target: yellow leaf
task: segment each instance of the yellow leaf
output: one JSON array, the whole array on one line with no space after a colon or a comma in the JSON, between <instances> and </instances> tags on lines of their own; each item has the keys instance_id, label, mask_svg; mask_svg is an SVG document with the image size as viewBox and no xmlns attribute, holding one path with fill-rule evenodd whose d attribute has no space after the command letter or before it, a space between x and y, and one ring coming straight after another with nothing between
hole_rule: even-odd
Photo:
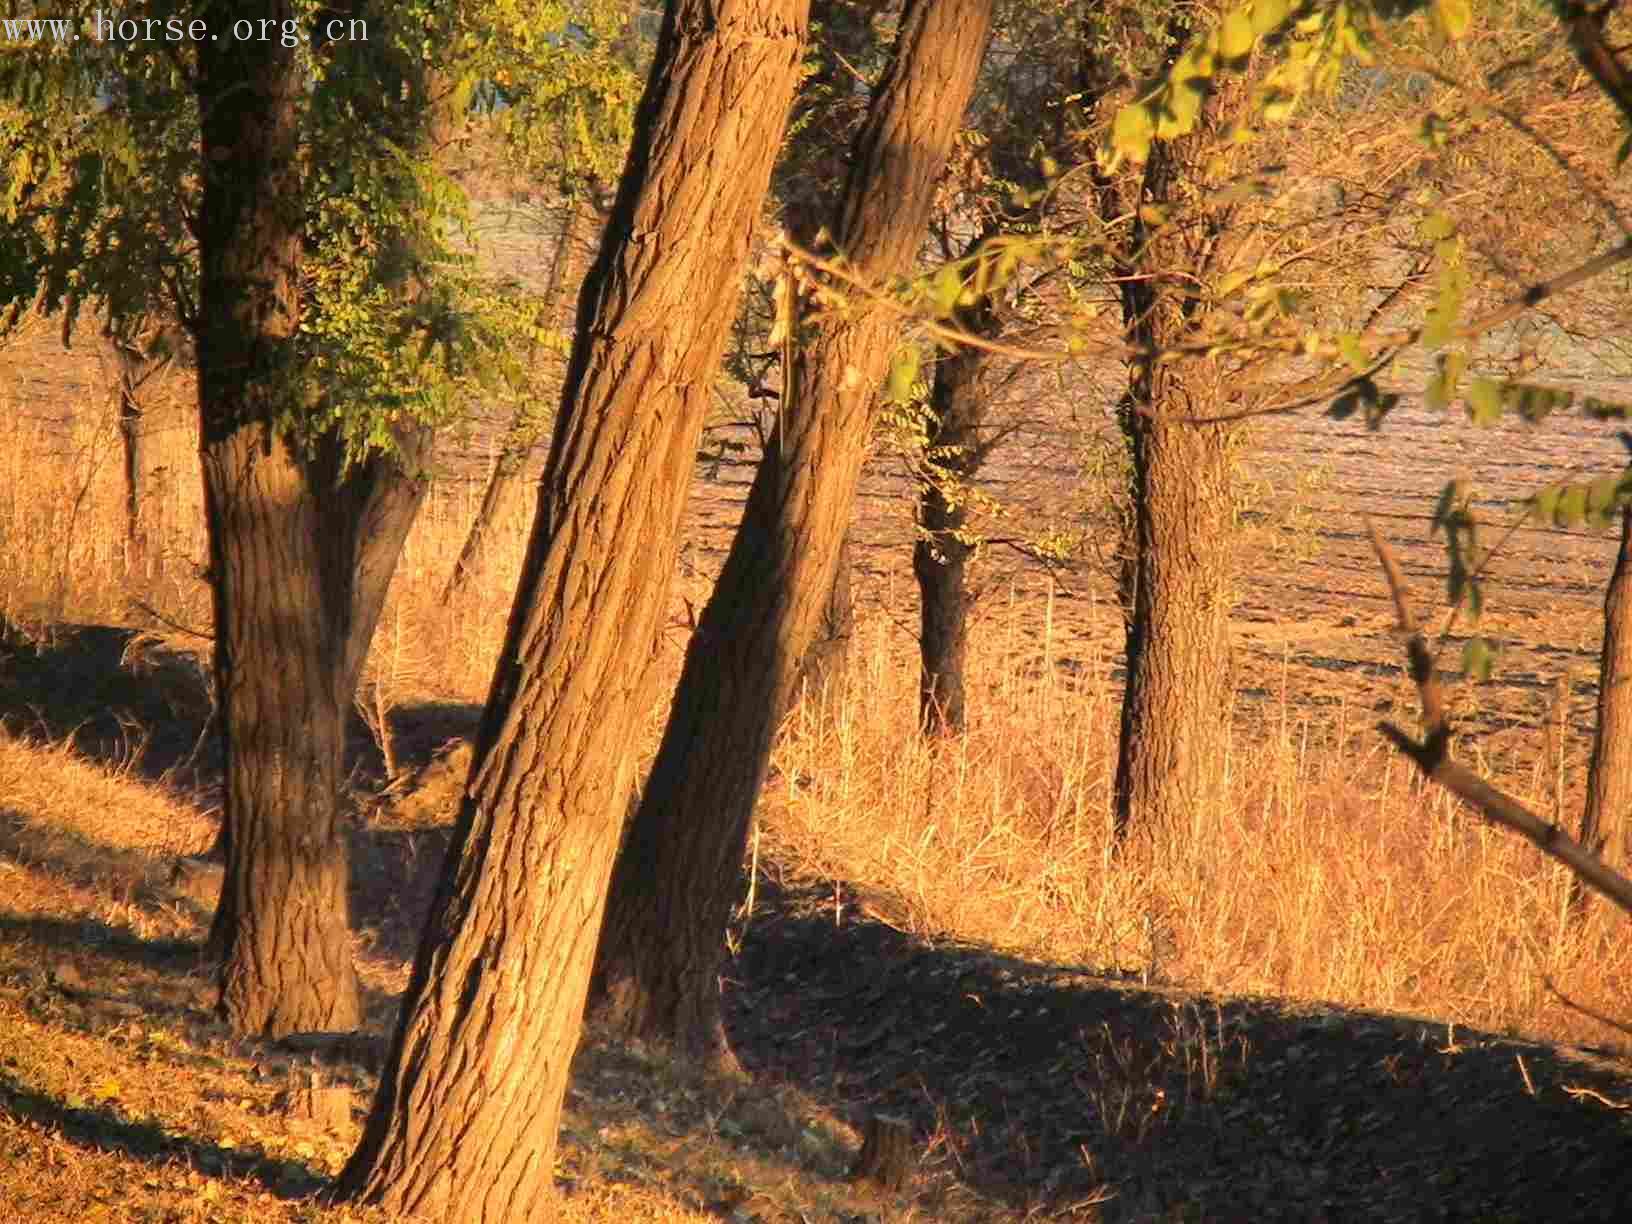
<instances>
[{"instance_id":1,"label":"yellow leaf","mask_svg":"<svg viewBox=\"0 0 1632 1224\"><path fill-rule=\"evenodd\" d=\"M1135 103L1123 107L1118 113L1114 122L1111 141L1113 150L1117 156L1141 164L1147 160L1155 129L1153 120L1147 108L1141 103Z\"/></svg>"},{"instance_id":2,"label":"yellow leaf","mask_svg":"<svg viewBox=\"0 0 1632 1224\"><path fill-rule=\"evenodd\" d=\"M1243 58L1251 52L1255 39L1252 20L1247 8L1241 7L1233 10L1226 16L1220 30L1219 41L1220 56L1231 60Z\"/></svg>"},{"instance_id":3,"label":"yellow leaf","mask_svg":"<svg viewBox=\"0 0 1632 1224\"><path fill-rule=\"evenodd\" d=\"M1449 38L1458 40L1465 34L1471 22L1471 0L1434 0L1434 12L1439 24Z\"/></svg>"},{"instance_id":4,"label":"yellow leaf","mask_svg":"<svg viewBox=\"0 0 1632 1224\"><path fill-rule=\"evenodd\" d=\"M1289 0L1255 0L1252 6L1252 26L1255 34L1264 35L1273 32L1286 20L1290 10Z\"/></svg>"}]
</instances>

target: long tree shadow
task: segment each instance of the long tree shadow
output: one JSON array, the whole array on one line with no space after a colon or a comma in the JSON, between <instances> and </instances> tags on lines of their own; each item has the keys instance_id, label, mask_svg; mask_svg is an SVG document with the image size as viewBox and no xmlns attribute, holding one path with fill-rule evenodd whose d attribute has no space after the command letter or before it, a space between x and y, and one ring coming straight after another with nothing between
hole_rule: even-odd
<instances>
[{"instance_id":1,"label":"long tree shadow","mask_svg":"<svg viewBox=\"0 0 1632 1224\"><path fill-rule=\"evenodd\" d=\"M70 1142L93 1150L119 1154L163 1169L179 1160L202 1172L254 1179L276 1197L287 1199L306 1198L329 1181L326 1174L300 1160L279 1158L174 1133L157 1122L127 1118L112 1104L96 1107L73 1104L33 1090L0 1069L0 1109L47 1129Z\"/></svg>"},{"instance_id":2,"label":"long tree shadow","mask_svg":"<svg viewBox=\"0 0 1632 1224\"><path fill-rule=\"evenodd\" d=\"M1632 1067L1430 1022L1374 1013L1199 996L949 945L933 946L866 917L835 919L835 890L770 887L745 931L727 1004L729 1031L742 1061L759 1076L794 1081L858 1121L875 1112L909 1118L920 1144L980 1191L1028 1209L1064 1210L1108 1194L1103 1219L1622 1220L1632 1193Z\"/></svg>"},{"instance_id":3,"label":"long tree shadow","mask_svg":"<svg viewBox=\"0 0 1632 1224\"><path fill-rule=\"evenodd\" d=\"M191 760L195 781L220 771L213 737L205 734L211 704L205 674L185 652L172 650L160 653L142 650L141 631L121 626L60 624L38 638L0 631L0 724L15 732L34 732L56 741L71 739L76 750L97 761L129 767L148 780L170 775Z\"/></svg>"},{"instance_id":4,"label":"long tree shadow","mask_svg":"<svg viewBox=\"0 0 1632 1224\"><path fill-rule=\"evenodd\" d=\"M221 771L219 739L214 732L207 642L194 649L165 644L131 627L64 623L34 638L0 624L0 725L16 733L36 733L54 741L70 740L78 751L95 761L129 768L148 780L170 778L195 784L215 782ZM408 772L424 766L447 740L472 737L480 718L480 706L454 702L421 702L396 705L387 717L398 766ZM363 792L380 790L389 782L380 744L361 715L354 711L348 727L347 771Z\"/></svg>"}]
</instances>

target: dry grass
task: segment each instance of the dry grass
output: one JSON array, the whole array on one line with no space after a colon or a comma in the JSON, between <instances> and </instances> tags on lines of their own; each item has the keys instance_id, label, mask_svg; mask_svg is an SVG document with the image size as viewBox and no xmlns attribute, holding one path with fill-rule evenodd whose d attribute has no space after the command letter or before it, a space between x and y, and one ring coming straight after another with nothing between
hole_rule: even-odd
<instances>
[{"instance_id":1,"label":"dry grass","mask_svg":"<svg viewBox=\"0 0 1632 1224\"><path fill-rule=\"evenodd\" d=\"M914 662L890 652L884 632L874 633L851 685L795 711L776 758L780 776L763 813L760 853L811 875L849 880L899 899L890 916L895 924L927 934L950 933L1046 959L1133 972L1142 978L1234 995L1263 994L1403 1012L1549 1039L1601 1042L1611 1035L1548 992L1549 979L1577 1001L1624 1018L1632 956L1621 917L1599 906L1585 926L1567 920L1567 875L1522 843L1465 815L1378 744L1368 725L1345 710L1316 718L1286 706L1254 728L1239 719L1216 803L1195 813L1189 827L1138 840L1126 853L1112 853L1106 796L1115 765L1116 697L1100 679L1077 681L1050 670L1031 682L1013 679L1030 660L1004 657L996 641L976 642L975 692L985 694L966 738L935 746L908 734L916 702ZM1505 780L1542 809L1550 796L1526 794L1530 777Z\"/></svg>"},{"instance_id":2,"label":"dry grass","mask_svg":"<svg viewBox=\"0 0 1632 1224\"><path fill-rule=\"evenodd\" d=\"M1362 678L1351 699L1320 705L1282 678L1278 698L1239 713L1214 804L1114 855L1106 810L1118 719L1109 634L1053 640L1051 610L1026 599L976 626L970 683L973 723L966 738L930 745L915 735L915 674L902 601L885 592L866 618L848 679L794 709L778 748L753 853L788 877L855 884L866 905L901 928L1212 991L1326 1001L1562 1041L1604 1042L1610 1035L1547 988L1614 1017L1631 1016L1632 943L1602 906L1584 926L1567 922L1565 876L1526 847L1473 821L1418 783L1370 732L1377 704L1409 696ZM192 800L48 742L0 736L0 1100L0 1199L26 1205L26 1219L350 1219L297 1197L335 1169L352 1137L299 1135L271 1103L286 1074L199 1021L164 957L198 936L205 915L168 890L162 864L209 841L213 822ZM564 1219L844 1218L856 1208L835 1178L855 1135L791 1096L744 1101L737 1090L611 1047L590 1046L575 1089L560 1175L573 1190ZM117 442L102 410L74 413L66 429L8 403L20 425L0 462L0 612L13 633L41 634L58 621L123 623L166 631L208 623L195 459L181 404L155 414L149 462L169 473L152 492L150 565L133 575L124 562ZM373 708L482 700L526 537L531 497L509 508L494 538L487 580L449 606L440 595L480 491L474 483L444 482L411 536L371 660L364 693ZM1523 798L1572 810L1581 729L1568 729L1576 748L1524 741L1481 762ZM673 674L684 639L684 603L706 593L706 572L682 576L663 664ZM402 963L375 954L364 937L365 971L386 1012ZM1107 1034L1103 1083L1144 1082ZM44 967L56 956L72 962L68 977L96 982L88 1004ZM1228 1053L1227 1033L1211 1045L1176 1033L1173 1050ZM939 1205L930 1217L1002 1218L984 1207ZM905 1202L883 1218L924 1218L924 1207ZM1216 1070L1195 1066L1200 1093Z\"/></svg>"}]
</instances>

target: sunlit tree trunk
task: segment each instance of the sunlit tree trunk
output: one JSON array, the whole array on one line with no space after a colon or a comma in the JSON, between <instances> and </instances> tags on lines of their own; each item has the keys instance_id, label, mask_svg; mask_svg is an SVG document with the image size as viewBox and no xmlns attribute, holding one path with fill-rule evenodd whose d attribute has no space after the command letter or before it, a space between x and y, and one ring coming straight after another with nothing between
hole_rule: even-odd
<instances>
[{"instance_id":1,"label":"sunlit tree trunk","mask_svg":"<svg viewBox=\"0 0 1632 1224\"><path fill-rule=\"evenodd\" d=\"M667 727L616 870L597 965L594 1003L610 1020L631 1033L673 1042L702 1056L731 1062L720 1019L718 975L729 914L740 893L743 850L775 735L832 589L872 424L876 395L899 337L899 316L892 304L857 300L850 308L809 319L788 379L781 416L751 488L743 520L688 650ZM924 234L937 182L970 96L987 41L992 6L984 0L907 0L892 62L879 84L852 153L849 178L830 229L834 244L856 276L878 286L909 270Z\"/></svg>"},{"instance_id":2,"label":"sunlit tree trunk","mask_svg":"<svg viewBox=\"0 0 1632 1224\"><path fill-rule=\"evenodd\" d=\"M1600 659L1597 716L1580 841L1604 859L1610 867L1625 874L1627 868L1629 815L1632 811L1632 509L1623 512L1617 560L1605 595L1603 644Z\"/></svg>"},{"instance_id":3,"label":"sunlit tree trunk","mask_svg":"<svg viewBox=\"0 0 1632 1224\"><path fill-rule=\"evenodd\" d=\"M807 0L675 0L666 12L630 153L603 243L582 292L574 348L522 575L477 741L466 795L365 1133L336 1191L401 1213L471 1224L555 1219L553 1184L558 1121L580 1023L607 884L633 781L635 729L651 693L652 661L671 582L684 499L758 215L798 76L806 23Z\"/></svg>"},{"instance_id":4,"label":"sunlit tree trunk","mask_svg":"<svg viewBox=\"0 0 1632 1224\"><path fill-rule=\"evenodd\" d=\"M1131 170L1106 188L1110 209L1134 218L1118 260L1126 338L1135 352L1119 414L1131 457L1131 517L1119 582L1125 615L1125 677L1117 769L1113 787L1113 821L1118 838L1135 829L1174 832L1186 829L1204 804L1216 799L1223 774L1233 690L1229 622L1234 515L1229 428L1177 420L1207 401L1201 364L1157 361L1154 355L1192 333L1201 304L1188 287L1201 278L1222 219L1205 217L1210 230L1147 226L1148 210L1173 204L1183 170L1184 143L1158 142L1142 170Z\"/></svg>"}]
</instances>

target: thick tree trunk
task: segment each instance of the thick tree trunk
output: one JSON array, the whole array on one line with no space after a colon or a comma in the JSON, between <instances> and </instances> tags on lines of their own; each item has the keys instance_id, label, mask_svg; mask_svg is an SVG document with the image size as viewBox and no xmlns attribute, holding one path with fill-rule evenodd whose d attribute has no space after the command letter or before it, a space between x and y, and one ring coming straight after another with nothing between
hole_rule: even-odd
<instances>
[{"instance_id":1,"label":"thick tree trunk","mask_svg":"<svg viewBox=\"0 0 1632 1224\"><path fill-rule=\"evenodd\" d=\"M968 600L964 572L973 547L960 537L967 523L967 498L948 494L974 477L985 457L980 436L983 412L982 377L991 354L984 349L966 347L942 357L934 369L927 445L930 463L942 474L938 479L926 478L920 482L918 514L920 531L912 554L920 601L920 727L929 736L961 735L967 718L965 675ZM988 300L958 313L959 328L986 337L997 329Z\"/></svg>"},{"instance_id":2,"label":"thick tree trunk","mask_svg":"<svg viewBox=\"0 0 1632 1224\"><path fill-rule=\"evenodd\" d=\"M759 211L799 71L808 0L678 0L668 7L606 238L582 293L576 337L529 548L473 759L470 781L369 1121L336 1192L404 1213L469 1224L551 1219L556 1132L611 870L633 780L635 727L651 694L652 661L672 575L684 498Z\"/></svg>"},{"instance_id":3,"label":"thick tree trunk","mask_svg":"<svg viewBox=\"0 0 1632 1224\"><path fill-rule=\"evenodd\" d=\"M348 860L342 800L347 721L361 665L379 617L395 564L424 492L399 459L377 458L336 483L333 462L313 471L263 425L207 432L203 455L216 599L216 668L225 763L225 875L210 942L221 958L221 1010L237 1032L280 1036L293 1031L353 1029L361 1019L347 913Z\"/></svg>"},{"instance_id":4,"label":"thick tree trunk","mask_svg":"<svg viewBox=\"0 0 1632 1224\"><path fill-rule=\"evenodd\" d=\"M1159 414L1176 410L1171 388L1135 393L1126 423L1133 463L1132 615L1126 626L1126 674L1114 800L1115 827L1120 837L1133 828L1184 830L1203 804L1216 798L1223 769L1228 717L1233 697L1229 631L1230 570L1228 541L1233 528L1228 441L1219 427L1197 427L1161 421Z\"/></svg>"},{"instance_id":5,"label":"thick tree trunk","mask_svg":"<svg viewBox=\"0 0 1632 1224\"><path fill-rule=\"evenodd\" d=\"M1622 529L1616 564L1605 595L1603 644L1600 658L1597 721L1587 783L1587 792L1581 827L1581 842L1602 858L1612 869L1625 873L1628 860L1629 813L1632 809L1632 508L1622 514Z\"/></svg>"},{"instance_id":6,"label":"thick tree trunk","mask_svg":"<svg viewBox=\"0 0 1632 1224\"><path fill-rule=\"evenodd\" d=\"M444 602L453 600L478 581L483 572L487 542L501 513L517 492L528 457L544 435L548 419L540 407L559 396L560 380L551 378L542 389L541 399L519 404L504 437L481 501L444 592ZM593 238L604 218L596 185L590 184L566 202L562 225L552 257L542 309L551 328L571 328L580 285L592 251Z\"/></svg>"},{"instance_id":7,"label":"thick tree trunk","mask_svg":"<svg viewBox=\"0 0 1632 1224\"><path fill-rule=\"evenodd\" d=\"M731 1062L720 1021L718 975L727 921L740 891L742 854L774 738L831 591L867 445L876 394L900 333L894 309L857 301L851 309L810 320L801 351L788 374L780 421L751 487L744 518L688 650L669 721L617 868L596 968L595 1005L630 1033L673 1042L699 1055ZM971 93L987 37L992 7L984 0L907 0L894 55L854 146L849 179L831 233L850 270L878 285L908 270L923 236L941 170Z\"/></svg>"},{"instance_id":8,"label":"thick tree trunk","mask_svg":"<svg viewBox=\"0 0 1632 1224\"><path fill-rule=\"evenodd\" d=\"M361 1017L346 914L347 861L339 800L346 722L357 677L402 545L424 490L418 478L424 435L404 435L398 458L375 457L342 473L336 444L292 445L274 425L287 405L287 379L299 317L298 287L302 244L302 194L298 165L298 99L305 82L296 54L276 41L224 40L200 44L199 84L204 175L199 227L201 271L198 334L201 446L215 616L215 670L225 761L225 878L209 945L221 956L221 1008L234 1031L277 1036L294 1030L353 1028ZM282 22L293 14L288 4L268 4L252 14Z\"/></svg>"},{"instance_id":9,"label":"thick tree trunk","mask_svg":"<svg viewBox=\"0 0 1632 1224\"><path fill-rule=\"evenodd\" d=\"M1230 662L1229 613L1233 518L1228 428L1175 422L1191 402L1175 368L1147 357L1131 362L1129 390L1122 404L1122 422L1132 458L1132 531L1120 585L1125 609L1125 685L1113 803L1114 828L1119 839L1135 828L1172 831L1185 829L1202 805L1215 797L1222 772L1233 686ZM1161 274L1188 267L1193 256L1178 237L1134 223L1121 270L1124 315L1130 345L1149 354L1180 339L1190 330L1197 304L1174 288L1161 288ZM1177 172L1173 147L1157 144L1137 185L1135 217L1143 206L1166 204Z\"/></svg>"}]
</instances>

